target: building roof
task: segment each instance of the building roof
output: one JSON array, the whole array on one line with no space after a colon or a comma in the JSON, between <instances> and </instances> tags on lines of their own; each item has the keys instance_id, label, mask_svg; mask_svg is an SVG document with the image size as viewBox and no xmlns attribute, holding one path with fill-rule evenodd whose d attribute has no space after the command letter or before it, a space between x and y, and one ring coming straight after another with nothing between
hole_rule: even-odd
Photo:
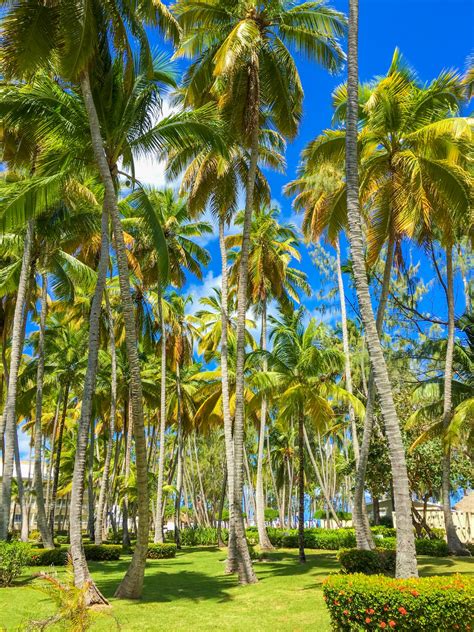
<instances>
[{"instance_id":1,"label":"building roof","mask_svg":"<svg viewBox=\"0 0 474 632\"><path fill-rule=\"evenodd\" d=\"M474 491L471 492L464 496L454 507L455 510L460 511L466 512L470 512L474 513Z\"/></svg>"}]
</instances>

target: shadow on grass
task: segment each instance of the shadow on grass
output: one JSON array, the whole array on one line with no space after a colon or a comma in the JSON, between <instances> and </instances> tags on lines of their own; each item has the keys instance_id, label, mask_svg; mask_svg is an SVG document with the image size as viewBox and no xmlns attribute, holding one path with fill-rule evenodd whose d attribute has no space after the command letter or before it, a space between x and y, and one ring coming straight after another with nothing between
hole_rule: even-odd
<instances>
[{"instance_id":1,"label":"shadow on grass","mask_svg":"<svg viewBox=\"0 0 474 632\"><path fill-rule=\"evenodd\" d=\"M321 581L330 572L339 569L339 565L334 555L330 554L316 554L306 553L306 563L300 563L297 555L283 552L267 553L267 560L255 564L259 579L265 580L274 577L283 577L300 576L309 573L314 576L321 575Z\"/></svg>"}]
</instances>

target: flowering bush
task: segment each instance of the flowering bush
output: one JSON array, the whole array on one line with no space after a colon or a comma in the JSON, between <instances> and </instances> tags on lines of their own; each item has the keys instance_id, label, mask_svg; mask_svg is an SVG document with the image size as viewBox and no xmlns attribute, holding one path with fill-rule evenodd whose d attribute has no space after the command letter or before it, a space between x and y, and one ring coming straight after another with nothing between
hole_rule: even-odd
<instances>
[{"instance_id":1,"label":"flowering bush","mask_svg":"<svg viewBox=\"0 0 474 632\"><path fill-rule=\"evenodd\" d=\"M474 625L474 578L456 575L449 577L434 577L399 580L380 575L357 575L333 575L326 579L323 590L325 602L330 612L333 629L343 632L354 632L360 630L398 630L404 632L426 632L454 630L472 630Z\"/></svg>"}]
</instances>

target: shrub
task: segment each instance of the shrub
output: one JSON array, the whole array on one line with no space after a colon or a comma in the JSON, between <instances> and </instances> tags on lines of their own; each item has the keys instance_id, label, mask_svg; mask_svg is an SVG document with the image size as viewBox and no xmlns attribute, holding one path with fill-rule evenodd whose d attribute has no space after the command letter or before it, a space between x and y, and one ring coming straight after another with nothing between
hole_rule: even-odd
<instances>
[{"instance_id":1,"label":"shrub","mask_svg":"<svg viewBox=\"0 0 474 632\"><path fill-rule=\"evenodd\" d=\"M361 550L353 548L354 549L341 549L338 554L338 559L342 567L343 572L351 574L352 573L376 574L381 573L393 574L395 571L395 566L396 556L395 551L379 549L373 550Z\"/></svg>"},{"instance_id":2,"label":"shrub","mask_svg":"<svg viewBox=\"0 0 474 632\"><path fill-rule=\"evenodd\" d=\"M55 542L59 545L64 545L69 544L69 536L59 535L55 537Z\"/></svg>"},{"instance_id":3,"label":"shrub","mask_svg":"<svg viewBox=\"0 0 474 632\"><path fill-rule=\"evenodd\" d=\"M61 548L50 549L32 548L30 551L29 565L34 566L49 566L53 565L62 566L66 565L68 554L67 548Z\"/></svg>"},{"instance_id":4,"label":"shrub","mask_svg":"<svg viewBox=\"0 0 474 632\"><path fill-rule=\"evenodd\" d=\"M30 545L26 543L17 541L8 542L0 541L0 587L9 586L13 581L17 577L21 574L23 568L28 565L30 554Z\"/></svg>"},{"instance_id":5,"label":"shrub","mask_svg":"<svg viewBox=\"0 0 474 632\"><path fill-rule=\"evenodd\" d=\"M170 543L157 543L153 544L148 544L147 559L157 559L174 558L176 554L177 548L176 544Z\"/></svg>"},{"instance_id":6,"label":"shrub","mask_svg":"<svg viewBox=\"0 0 474 632\"><path fill-rule=\"evenodd\" d=\"M440 540L435 539L431 540L427 539L416 539L415 543L416 547L416 553L419 555L428 555L432 557L444 557L449 555L449 551L447 543L443 540L439 539Z\"/></svg>"},{"instance_id":7,"label":"shrub","mask_svg":"<svg viewBox=\"0 0 474 632\"><path fill-rule=\"evenodd\" d=\"M326 579L323 589L324 598L330 613L333 629L343 632L362 630L370 630L393 629L404 632L424 632L440 630L470 630L474 622L474 579L464 576L438 577L398 580L379 575L368 576L364 575L333 575Z\"/></svg>"},{"instance_id":8,"label":"shrub","mask_svg":"<svg viewBox=\"0 0 474 632\"><path fill-rule=\"evenodd\" d=\"M84 544L84 550L86 559L90 561L115 561L120 559L122 549L120 545L108 544L94 545L96 544Z\"/></svg>"},{"instance_id":9,"label":"shrub","mask_svg":"<svg viewBox=\"0 0 474 632\"><path fill-rule=\"evenodd\" d=\"M211 527L197 527L193 528L187 528L180 531L180 537L182 545L189 546L209 546L218 545L217 528ZM221 531L222 539L226 542L228 538L228 530L223 528Z\"/></svg>"},{"instance_id":10,"label":"shrub","mask_svg":"<svg viewBox=\"0 0 474 632\"><path fill-rule=\"evenodd\" d=\"M384 515L386 516L381 516L379 520L380 525L383 526L391 528L393 528L393 520L392 516L388 515Z\"/></svg>"},{"instance_id":11,"label":"shrub","mask_svg":"<svg viewBox=\"0 0 474 632\"><path fill-rule=\"evenodd\" d=\"M395 537L396 535L396 529L392 527L382 526L384 525L377 525L379 526L375 526L371 527L371 531L375 536L390 537Z\"/></svg>"}]
</instances>

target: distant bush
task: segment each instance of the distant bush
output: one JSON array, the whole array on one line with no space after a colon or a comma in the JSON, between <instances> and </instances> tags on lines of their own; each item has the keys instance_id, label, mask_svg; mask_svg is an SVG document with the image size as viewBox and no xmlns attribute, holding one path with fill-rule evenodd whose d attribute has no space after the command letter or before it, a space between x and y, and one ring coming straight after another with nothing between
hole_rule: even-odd
<instances>
[{"instance_id":1,"label":"distant bush","mask_svg":"<svg viewBox=\"0 0 474 632\"><path fill-rule=\"evenodd\" d=\"M471 630L474 623L474 579L466 576L434 577L400 580L378 575L332 575L325 582L323 588L324 599L329 610L333 629L343 632L352 632L362 630L394 629L404 632L430 632L446 630Z\"/></svg>"},{"instance_id":2,"label":"distant bush","mask_svg":"<svg viewBox=\"0 0 474 632\"><path fill-rule=\"evenodd\" d=\"M217 528L211 527L198 527L194 528L187 528L180 531L180 536L182 545L189 546L209 546L218 545ZM226 543L228 536L227 529L222 529L222 538Z\"/></svg>"},{"instance_id":3,"label":"distant bush","mask_svg":"<svg viewBox=\"0 0 474 632\"><path fill-rule=\"evenodd\" d=\"M419 538L415 540L416 550L417 555L427 555L433 557L444 557L449 555L449 551L447 543L443 540L434 539L432 540Z\"/></svg>"},{"instance_id":4,"label":"distant bush","mask_svg":"<svg viewBox=\"0 0 474 632\"><path fill-rule=\"evenodd\" d=\"M50 549L32 548L30 551L29 565L34 566L49 566L53 565L58 566L62 566L66 565L68 553L67 548L61 548Z\"/></svg>"},{"instance_id":5,"label":"distant bush","mask_svg":"<svg viewBox=\"0 0 474 632\"><path fill-rule=\"evenodd\" d=\"M91 544L84 544L84 550L86 559L90 561L114 561L119 560L123 548L119 545L111 544L103 544L99 545Z\"/></svg>"},{"instance_id":6,"label":"distant bush","mask_svg":"<svg viewBox=\"0 0 474 632\"><path fill-rule=\"evenodd\" d=\"M30 545L26 543L17 541L8 542L0 541L0 587L10 586L14 579L20 575L24 567L27 566L30 558Z\"/></svg>"},{"instance_id":7,"label":"distant bush","mask_svg":"<svg viewBox=\"0 0 474 632\"><path fill-rule=\"evenodd\" d=\"M168 543L157 543L153 544L148 544L147 559L161 559L174 558L176 554L177 548L176 544Z\"/></svg>"},{"instance_id":8,"label":"distant bush","mask_svg":"<svg viewBox=\"0 0 474 632\"><path fill-rule=\"evenodd\" d=\"M354 549L341 549L338 554L338 559L341 565L343 572L348 573L363 573L368 575L381 573L394 574L395 570L396 554L394 550L385 550L381 549L369 550L361 550L353 548Z\"/></svg>"},{"instance_id":9,"label":"distant bush","mask_svg":"<svg viewBox=\"0 0 474 632\"><path fill-rule=\"evenodd\" d=\"M389 528L393 528L394 527L393 520L392 516L388 515L384 515L386 516L381 516L379 520L379 524L380 526L384 526Z\"/></svg>"},{"instance_id":10,"label":"distant bush","mask_svg":"<svg viewBox=\"0 0 474 632\"><path fill-rule=\"evenodd\" d=\"M55 537L55 542L59 545L64 545L69 544L69 536L63 535L59 535Z\"/></svg>"}]
</instances>

